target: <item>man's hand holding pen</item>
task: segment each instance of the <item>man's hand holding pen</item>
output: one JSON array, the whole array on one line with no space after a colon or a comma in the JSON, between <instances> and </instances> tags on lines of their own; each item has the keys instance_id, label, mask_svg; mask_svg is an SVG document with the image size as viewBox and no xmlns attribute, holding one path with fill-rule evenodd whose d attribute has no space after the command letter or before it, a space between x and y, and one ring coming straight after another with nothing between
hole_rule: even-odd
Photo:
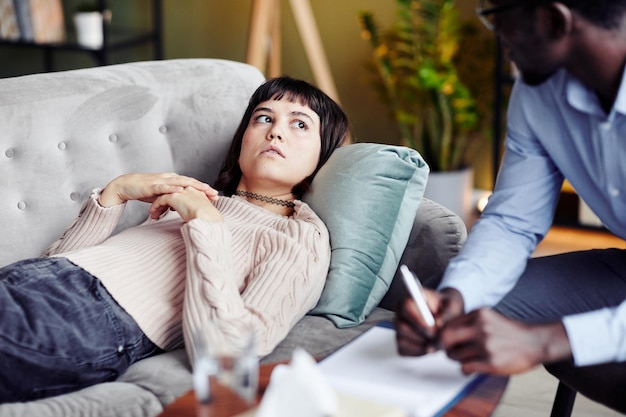
<instances>
[{"instance_id":1,"label":"man's hand holding pen","mask_svg":"<svg viewBox=\"0 0 626 417\"><path fill-rule=\"evenodd\" d=\"M463 299L459 292L453 289L445 289L441 292L432 291L427 289L423 289L427 304L435 319L435 326L428 326L419 309L412 297L407 297L398 305L396 317L396 336L399 353L404 356L419 356L439 350L441 346L441 331L450 320L463 314Z\"/></svg>"},{"instance_id":2,"label":"man's hand holding pen","mask_svg":"<svg viewBox=\"0 0 626 417\"><path fill-rule=\"evenodd\" d=\"M435 326L427 326L414 299L408 296L398 305L395 324L397 345L399 354L405 356L419 356L443 349L450 358L459 362L464 373L486 373L502 375L509 375L524 372L540 364L567 359L571 360L571 350L565 329L561 322L534 324L527 324L510 319L489 308L481 308L465 314L463 298L457 290L447 287L440 292L423 289L428 306L435 319Z\"/></svg>"}]
</instances>

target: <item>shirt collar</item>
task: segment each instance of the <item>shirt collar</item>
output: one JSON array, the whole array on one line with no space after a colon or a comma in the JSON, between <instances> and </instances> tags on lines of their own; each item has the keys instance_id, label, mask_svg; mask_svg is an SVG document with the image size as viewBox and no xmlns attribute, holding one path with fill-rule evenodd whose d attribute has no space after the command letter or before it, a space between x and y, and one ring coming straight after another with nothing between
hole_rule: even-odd
<instances>
[{"instance_id":1,"label":"shirt collar","mask_svg":"<svg viewBox=\"0 0 626 417\"><path fill-rule=\"evenodd\" d=\"M565 87L565 92L567 100L573 107L583 112L592 114L603 117L607 117L601 106L595 93L583 85L579 80L568 73L566 76ZM623 71L621 84L612 111L626 115L626 65Z\"/></svg>"},{"instance_id":2,"label":"shirt collar","mask_svg":"<svg viewBox=\"0 0 626 417\"><path fill-rule=\"evenodd\" d=\"M626 114L626 65L623 72L622 79L614 107L616 111L622 114Z\"/></svg>"}]
</instances>

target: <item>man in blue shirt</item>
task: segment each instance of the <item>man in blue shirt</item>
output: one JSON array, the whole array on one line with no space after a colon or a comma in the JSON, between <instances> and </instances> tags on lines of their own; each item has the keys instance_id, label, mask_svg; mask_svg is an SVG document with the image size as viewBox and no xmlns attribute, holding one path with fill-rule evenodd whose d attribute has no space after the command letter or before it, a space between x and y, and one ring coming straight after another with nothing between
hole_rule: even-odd
<instances>
[{"instance_id":1,"label":"man in blue shirt","mask_svg":"<svg viewBox=\"0 0 626 417\"><path fill-rule=\"evenodd\" d=\"M425 325L413 301L407 298L399 307L397 325L398 352L405 355L420 355L441 347L469 373L516 374L543 363L559 379L590 398L622 412L626 410L626 250L611 249L587 251L530 259L534 249L550 228L564 178L568 180L609 230L622 239L626 238L626 0L483 0L478 12L486 24L494 28L520 73L511 95L507 125L506 150L493 195L480 219L474 226L461 252L449 265L437 292L427 291L428 302L436 317L436 325L430 329Z\"/></svg>"}]
</instances>

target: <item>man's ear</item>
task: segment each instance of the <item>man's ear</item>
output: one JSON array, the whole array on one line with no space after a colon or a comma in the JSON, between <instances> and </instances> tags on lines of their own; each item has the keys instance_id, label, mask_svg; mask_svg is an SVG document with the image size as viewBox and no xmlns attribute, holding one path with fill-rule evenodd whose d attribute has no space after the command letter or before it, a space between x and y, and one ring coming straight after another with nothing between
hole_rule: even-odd
<instances>
[{"instance_id":1,"label":"man's ear","mask_svg":"<svg viewBox=\"0 0 626 417\"><path fill-rule=\"evenodd\" d=\"M571 9L562 3L558 2L549 2L539 7L540 18L548 35L555 41L559 40L566 36L571 32L573 25L573 17Z\"/></svg>"}]
</instances>

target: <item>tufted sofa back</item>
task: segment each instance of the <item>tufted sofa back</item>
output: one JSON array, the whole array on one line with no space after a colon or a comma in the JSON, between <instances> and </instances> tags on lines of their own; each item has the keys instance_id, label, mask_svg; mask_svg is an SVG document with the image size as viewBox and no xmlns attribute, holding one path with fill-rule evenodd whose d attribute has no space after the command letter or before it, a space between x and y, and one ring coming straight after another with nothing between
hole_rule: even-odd
<instances>
[{"instance_id":1,"label":"tufted sofa back","mask_svg":"<svg viewBox=\"0 0 626 417\"><path fill-rule=\"evenodd\" d=\"M130 172L176 172L194 177L210 183L214 181L251 94L265 79L256 68L245 64L215 59L185 59L134 63L87 69L0 79L0 245L0 266L25 258L38 256L69 226L93 188L105 186L113 177ZM119 227L124 228L142 221L146 213L142 202L128 205Z\"/></svg>"}]
</instances>

